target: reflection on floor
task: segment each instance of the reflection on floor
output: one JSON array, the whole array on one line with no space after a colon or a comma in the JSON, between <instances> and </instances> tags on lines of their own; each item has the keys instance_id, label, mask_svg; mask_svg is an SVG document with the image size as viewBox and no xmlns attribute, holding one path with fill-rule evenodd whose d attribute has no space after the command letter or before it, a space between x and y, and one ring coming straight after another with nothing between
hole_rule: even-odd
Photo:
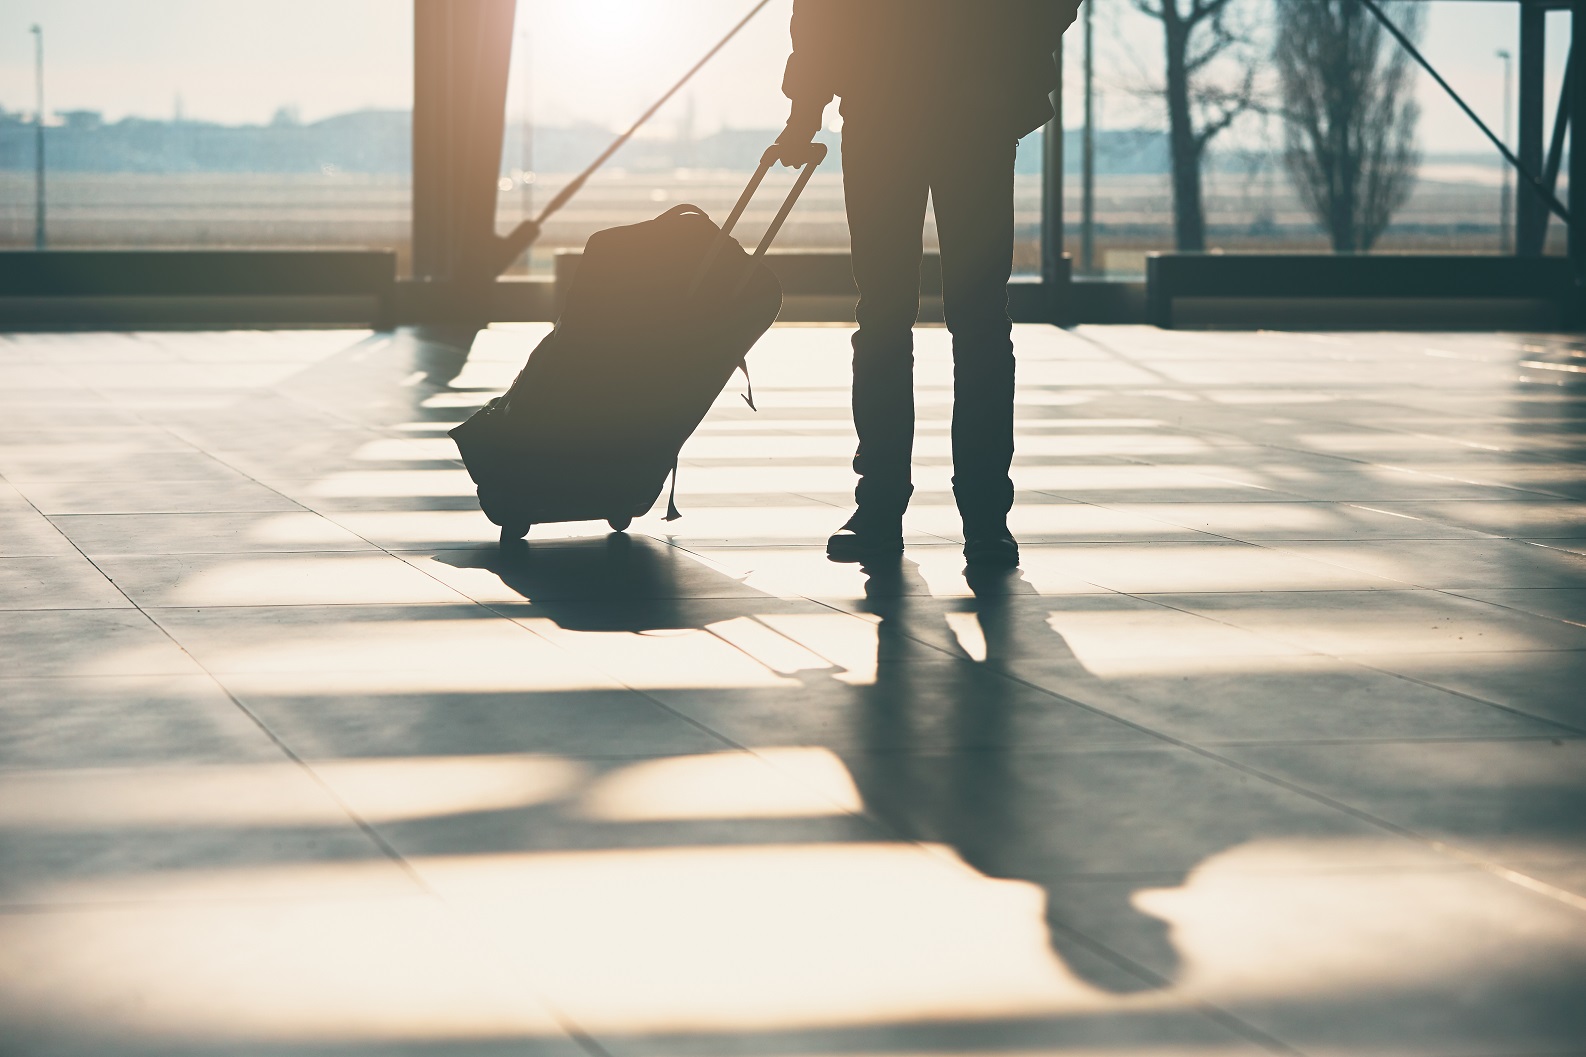
<instances>
[{"instance_id":1,"label":"reflection on floor","mask_svg":"<svg viewBox=\"0 0 1586 1057\"><path fill-rule=\"evenodd\" d=\"M965 579L949 493L947 336L920 333L919 487L902 564L869 570L826 563L819 543L846 515L851 442L841 328L774 329L753 357L759 414L729 391L684 454L680 522L537 527L525 549L499 554L444 431L506 383L543 328L506 326L467 341L340 332L8 335L0 351L0 1053L19 1054L501 1055L1560 1054L1586 1050L1586 409L1578 341L1539 335L1172 333L1142 328L1020 329L1019 574Z\"/></svg>"}]
</instances>

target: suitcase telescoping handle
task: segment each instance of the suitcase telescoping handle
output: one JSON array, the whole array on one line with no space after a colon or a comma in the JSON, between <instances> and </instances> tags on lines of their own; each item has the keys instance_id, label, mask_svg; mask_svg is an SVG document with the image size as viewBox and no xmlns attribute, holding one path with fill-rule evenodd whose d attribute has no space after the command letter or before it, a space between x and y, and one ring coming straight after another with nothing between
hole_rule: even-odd
<instances>
[{"instance_id":1,"label":"suitcase telescoping handle","mask_svg":"<svg viewBox=\"0 0 1586 1057\"><path fill-rule=\"evenodd\" d=\"M690 287L689 297L695 294L725 245L736 225L768 173L781 154L781 144L773 144L764 154L756 171L751 178L703 260ZM819 165L825 160L829 150L824 144L812 142L798 178L754 251L753 259L757 261L767 252ZM752 269L746 271L737 288L741 290L753 273Z\"/></svg>"}]
</instances>

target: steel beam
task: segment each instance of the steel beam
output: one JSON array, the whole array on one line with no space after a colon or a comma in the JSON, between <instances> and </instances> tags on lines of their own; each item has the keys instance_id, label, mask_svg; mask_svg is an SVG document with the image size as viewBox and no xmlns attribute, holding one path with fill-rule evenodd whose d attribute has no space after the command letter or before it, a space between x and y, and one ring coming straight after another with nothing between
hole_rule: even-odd
<instances>
[{"instance_id":1,"label":"steel beam","mask_svg":"<svg viewBox=\"0 0 1586 1057\"><path fill-rule=\"evenodd\" d=\"M1041 236L1042 281L1054 322L1062 322L1067 310L1070 274L1064 256L1064 197L1063 48L1061 41L1054 54L1057 70L1057 85L1051 97L1055 116L1044 129Z\"/></svg>"},{"instance_id":2,"label":"steel beam","mask_svg":"<svg viewBox=\"0 0 1586 1057\"><path fill-rule=\"evenodd\" d=\"M1579 149L1580 116L1586 113L1586 79L1581 70L1572 68L1567 89L1570 95L1572 146L1569 152L1569 184L1568 195L1571 207L1568 229L1568 250L1579 290L1586 281L1586 150ZM1571 0L1571 66L1581 54L1575 46L1586 37L1586 0Z\"/></svg>"},{"instance_id":3,"label":"steel beam","mask_svg":"<svg viewBox=\"0 0 1586 1057\"><path fill-rule=\"evenodd\" d=\"M413 131L413 230L415 279L450 284L461 303L494 280L495 219L516 0L414 0L415 34L415 89Z\"/></svg>"},{"instance_id":4,"label":"steel beam","mask_svg":"<svg viewBox=\"0 0 1586 1057\"><path fill-rule=\"evenodd\" d=\"M1541 173L1544 167L1545 57L1546 10L1541 4L1528 0L1520 5L1518 104L1518 158L1529 172ZM1515 251L1518 256L1540 256L1543 252L1548 213L1546 202L1533 186L1522 179L1516 201L1516 236Z\"/></svg>"}]
</instances>

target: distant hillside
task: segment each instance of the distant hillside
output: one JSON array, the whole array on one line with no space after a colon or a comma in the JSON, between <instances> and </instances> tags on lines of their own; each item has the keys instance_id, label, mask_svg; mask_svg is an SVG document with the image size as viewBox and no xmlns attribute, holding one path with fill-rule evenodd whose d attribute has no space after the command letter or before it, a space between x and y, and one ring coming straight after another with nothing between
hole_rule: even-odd
<instances>
[{"instance_id":1,"label":"distant hillside","mask_svg":"<svg viewBox=\"0 0 1586 1057\"><path fill-rule=\"evenodd\" d=\"M271 124L234 126L192 121L166 121L132 118L106 124L93 110L62 113L63 123L46 128L46 154L52 172L206 173L352 173L406 176L411 172L411 114L404 110L364 110L299 124L286 110ZM642 139L631 142L612 159L608 167L639 173L671 172L679 169L751 171L778 129L726 129L695 139ZM502 172L529 170L559 175L579 171L611 143L612 131L593 125L533 128L532 149L525 152L522 125L510 121L505 131ZM1103 175L1166 174L1169 160L1167 138L1161 130L1102 130L1096 133L1096 172ZM30 170L34 164L34 129L22 116L0 109L0 170ZM1021 144L1016 168L1024 175L1038 174L1042 168L1040 137L1032 135ZM1069 129L1064 136L1065 173L1078 174L1081 164L1081 132ZM1227 171L1252 169L1251 159L1232 153L1208 157L1208 169ZM1495 157L1428 156L1427 163L1497 164ZM841 137L826 131L820 137L837 151ZM1253 168L1271 167L1278 159L1261 155Z\"/></svg>"},{"instance_id":2,"label":"distant hillside","mask_svg":"<svg viewBox=\"0 0 1586 1057\"><path fill-rule=\"evenodd\" d=\"M411 154L411 123L408 111L369 110L339 115L306 125L283 121L261 126L231 126L191 121L174 122L132 118L104 124L93 111L78 111L64 115L66 124L46 128L46 156L50 170L74 172L206 172L299 173L331 170L372 173L409 172ZM30 169L34 163L34 129L14 115L0 114L0 169Z\"/></svg>"},{"instance_id":3,"label":"distant hillside","mask_svg":"<svg viewBox=\"0 0 1586 1057\"><path fill-rule=\"evenodd\" d=\"M281 173L337 172L406 175L411 171L411 114L401 110L365 110L300 124L285 113L270 125L224 125L195 121L169 121L129 118L108 124L93 110L63 114L64 123L46 128L46 151L49 169L62 172ZM631 142L610 161L610 168L638 172L668 172L680 169L749 171L778 132L774 129L725 129L694 140L642 139ZM508 123L503 150L503 171L576 172L608 146L614 133L598 126L535 127L531 151L524 152L522 125ZM1166 158L1165 137L1154 131L1107 131L1097 133L1097 171L1126 173L1162 171ZM34 163L34 129L23 117L0 110L0 170L30 170ZM1025 141L1019 154L1019 171L1038 174L1042 161L1037 137ZM1078 172L1080 142L1077 132L1066 135L1068 169ZM820 138L838 150L841 138L827 131Z\"/></svg>"}]
</instances>

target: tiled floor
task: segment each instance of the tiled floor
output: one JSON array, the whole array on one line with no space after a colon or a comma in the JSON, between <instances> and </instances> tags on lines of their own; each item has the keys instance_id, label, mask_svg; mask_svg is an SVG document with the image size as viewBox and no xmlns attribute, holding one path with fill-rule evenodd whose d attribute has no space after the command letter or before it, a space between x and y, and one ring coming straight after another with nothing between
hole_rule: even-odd
<instances>
[{"instance_id":1,"label":"tiled floor","mask_svg":"<svg viewBox=\"0 0 1586 1057\"><path fill-rule=\"evenodd\" d=\"M826 563L819 543L846 516L850 450L843 328L774 329L754 355L758 415L730 389L684 454L680 522L538 527L524 550L501 555L444 431L508 381L544 328L488 330L467 346L442 335L284 332L9 335L0 341L0 1053L22 1055L889 1055L1557 1055L1586 1053L1586 345L1555 335L1167 333L1145 328L1020 329L1019 575L964 578L948 487L946 334L920 331L919 487L901 567L869 570Z\"/></svg>"}]
</instances>

